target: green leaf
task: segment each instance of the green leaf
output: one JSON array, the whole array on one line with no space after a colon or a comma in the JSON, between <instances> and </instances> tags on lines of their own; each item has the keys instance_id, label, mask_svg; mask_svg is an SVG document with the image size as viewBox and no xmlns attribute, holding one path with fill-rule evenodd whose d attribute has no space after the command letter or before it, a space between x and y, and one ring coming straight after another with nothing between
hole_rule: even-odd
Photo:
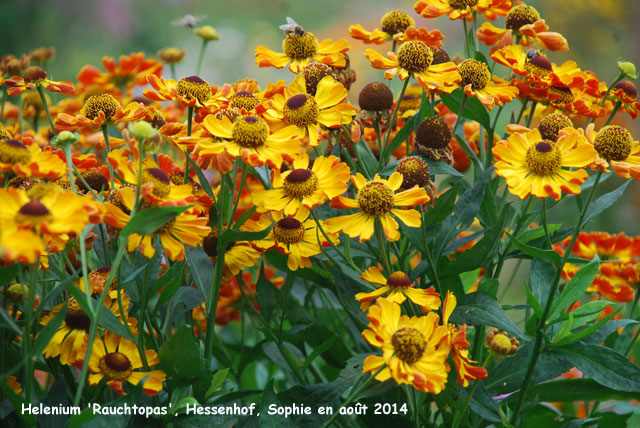
<instances>
[{"instance_id":1,"label":"green leaf","mask_svg":"<svg viewBox=\"0 0 640 428\"><path fill-rule=\"evenodd\" d=\"M565 346L576 342L581 340L586 337L590 335L599 329L606 323L616 314L621 310L622 306L621 305L618 309L608 315L597 322L591 325L586 328L573 332L573 334L561 340L558 340L555 345L559 347Z\"/></svg>"},{"instance_id":2,"label":"green leaf","mask_svg":"<svg viewBox=\"0 0 640 428\"><path fill-rule=\"evenodd\" d=\"M191 206L169 206L165 207L157 207L145 209L136 213L129 221L120 233L120 237L125 237L133 233L140 235L148 235L155 232L161 227L180 214L187 210Z\"/></svg>"},{"instance_id":3,"label":"green leaf","mask_svg":"<svg viewBox=\"0 0 640 428\"><path fill-rule=\"evenodd\" d=\"M574 343L574 344L561 348L550 350L549 352L556 353L564 357L574 365L583 373L597 382L602 385L617 391L624 391L637 393L640 389L640 368L618 353L611 349L606 347L594 344Z\"/></svg>"},{"instance_id":4,"label":"green leaf","mask_svg":"<svg viewBox=\"0 0 640 428\"><path fill-rule=\"evenodd\" d=\"M306 358L303 364L302 370L303 374L308 368L316 357L329 350L333 346L337 339L335 336L331 337L318 346L315 347L313 352Z\"/></svg>"},{"instance_id":5,"label":"green leaf","mask_svg":"<svg viewBox=\"0 0 640 428\"><path fill-rule=\"evenodd\" d=\"M193 334L190 328L183 326L166 342L163 344L158 353L159 358L161 362L158 367L165 372L168 376L177 380L197 381L204 371L204 362L201 357L200 348L194 339Z\"/></svg>"},{"instance_id":6,"label":"green leaf","mask_svg":"<svg viewBox=\"0 0 640 428\"><path fill-rule=\"evenodd\" d=\"M12 330L16 335L21 336L23 335L23 331L21 329L16 323L15 321L7 311L4 307L0 306L0 316L3 322L0 325L5 328Z\"/></svg>"},{"instance_id":7,"label":"green leaf","mask_svg":"<svg viewBox=\"0 0 640 428\"><path fill-rule=\"evenodd\" d=\"M493 367L489 369L488 377L485 381L487 387L491 393L496 395L511 392L520 389L530 362L534 343L530 342L519 348L517 353L512 357L506 358ZM573 367L573 365L563 354L549 350L545 350L539 353L538 360L532 375L532 384L536 384L559 376Z\"/></svg>"},{"instance_id":8,"label":"green leaf","mask_svg":"<svg viewBox=\"0 0 640 428\"><path fill-rule=\"evenodd\" d=\"M573 327L574 320L573 313L569 311L568 318L568 319L564 325L557 333L553 340L553 343L557 345L557 343L566 338L570 333Z\"/></svg>"},{"instance_id":9,"label":"green leaf","mask_svg":"<svg viewBox=\"0 0 640 428\"><path fill-rule=\"evenodd\" d=\"M578 307L572 311L559 314L557 318L547 323L549 325L562 322L568 319L570 314L576 319L580 320L582 324L587 323L599 317L604 308L612 304L612 302L605 300L597 300L588 302Z\"/></svg>"},{"instance_id":10,"label":"green leaf","mask_svg":"<svg viewBox=\"0 0 640 428\"><path fill-rule=\"evenodd\" d=\"M428 164L429 168L429 175L446 175L458 177L463 177L465 176L450 165L443 161L436 161L432 159L425 157L420 157Z\"/></svg>"},{"instance_id":11,"label":"green leaf","mask_svg":"<svg viewBox=\"0 0 640 428\"><path fill-rule=\"evenodd\" d=\"M434 258L438 260L447 244L459 233L458 227L462 225L462 230L466 229L473 221L479 211L486 189L493 171L493 167L487 169L479 179L460 196L454 208L454 212L449 215L445 220L441 230L435 240L434 251Z\"/></svg>"},{"instance_id":12,"label":"green leaf","mask_svg":"<svg viewBox=\"0 0 640 428\"><path fill-rule=\"evenodd\" d=\"M551 262L555 265L559 265L562 261L562 257L554 250L545 250L530 246L525 244L521 242L514 236L507 232L507 234L514 246L524 253L534 258L543 259Z\"/></svg>"},{"instance_id":13,"label":"green leaf","mask_svg":"<svg viewBox=\"0 0 640 428\"><path fill-rule=\"evenodd\" d=\"M207 399L214 395L215 392L223 385L226 380L230 370L230 368L225 368L214 373L210 383L209 387L206 392L205 397Z\"/></svg>"},{"instance_id":14,"label":"green leaf","mask_svg":"<svg viewBox=\"0 0 640 428\"><path fill-rule=\"evenodd\" d=\"M525 289L527 300L527 302L535 312L537 318L539 319L542 317L543 313L543 309L541 305L533 294L529 287L527 283L525 281Z\"/></svg>"},{"instance_id":15,"label":"green leaf","mask_svg":"<svg viewBox=\"0 0 640 428\"><path fill-rule=\"evenodd\" d=\"M41 331L37 337L35 341L34 346L31 352L33 355L37 355L41 354L66 317L67 305L63 305L60 310L47 324Z\"/></svg>"},{"instance_id":16,"label":"green leaf","mask_svg":"<svg viewBox=\"0 0 640 428\"><path fill-rule=\"evenodd\" d=\"M104 428L127 427L132 417L131 413L125 412L119 414L114 410L112 415L107 409L101 410L106 414L95 414L89 410L88 414L83 411L80 415L74 415L69 418L67 428L85 427L90 428ZM140 404L144 382L141 381L131 390L125 395L107 404L95 403L101 405L101 407L113 408L130 407L136 404Z\"/></svg>"},{"instance_id":17,"label":"green leaf","mask_svg":"<svg viewBox=\"0 0 640 428\"><path fill-rule=\"evenodd\" d=\"M160 307L170 300L173 295L178 291L184 280L184 270L186 265L183 263L176 263L159 279L154 284L152 291L153 294L162 289L161 293L153 309L153 315L158 311Z\"/></svg>"},{"instance_id":18,"label":"green leaf","mask_svg":"<svg viewBox=\"0 0 640 428\"><path fill-rule=\"evenodd\" d=\"M6 285L10 283L14 280L20 269L21 265L16 263L0 268L0 286Z\"/></svg>"},{"instance_id":19,"label":"green leaf","mask_svg":"<svg viewBox=\"0 0 640 428\"><path fill-rule=\"evenodd\" d=\"M223 232L221 239L222 246L226 248L227 245L232 242L247 241L254 241L264 239L269 233L273 226L272 225L262 231L253 232L249 231L237 231L232 229L228 229Z\"/></svg>"},{"instance_id":20,"label":"green leaf","mask_svg":"<svg viewBox=\"0 0 640 428\"><path fill-rule=\"evenodd\" d=\"M406 121L403 127L399 130L391 141L388 145L384 150L384 158L387 159L393 151L394 151L407 139L414 128L414 125L418 122L418 118L417 114ZM358 143L357 147L361 146ZM376 166L375 162L373 165Z\"/></svg>"},{"instance_id":21,"label":"green leaf","mask_svg":"<svg viewBox=\"0 0 640 428\"><path fill-rule=\"evenodd\" d=\"M513 321L508 317L498 302L493 297L486 293L482 292L475 292L463 296L458 299L457 305L451 316L451 321L457 324L480 325L492 326L502 330L506 330L520 339L526 339L526 337Z\"/></svg>"},{"instance_id":22,"label":"green leaf","mask_svg":"<svg viewBox=\"0 0 640 428\"><path fill-rule=\"evenodd\" d=\"M585 401L603 401L611 399L622 400L628 400L639 397L637 392L628 392L618 391L601 385L594 380L589 378L576 378L572 379L565 379L540 383L532 386L531 393L538 396L539 401L560 402Z\"/></svg>"},{"instance_id":23,"label":"green leaf","mask_svg":"<svg viewBox=\"0 0 640 428\"><path fill-rule=\"evenodd\" d=\"M587 289L592 283L598 271L600 263L598 256L596 255L593 260L579 270L565 287L557 300L553 304L548 319L552 321L566 308L573 304L575 301L585 293ZM560 257L554 250L553 252Z\"/></svg>"},{"instance_id":24,"label":"green leaf","mask_svg":"<svg viewBox=\"0 0 640 428\"><path fill-rule=\"evenodd\" d=\"M364 146L364 145L368 143L359 143L354 145L355 150L357 151L363 164L367 166L369 172L373 171L374 173L377 169L378 161L369 148ZM372 178L371 176L366 178Z\"/></svg>"},{"instance_id":25,"label":"green leaf","mask_svg":"<svg viewBox=\"0 0 640 428\"><path fill-rule=\"evenodd\" d=\"M290 418L286 417L283 415L273 414L269 414L268 410L270 405L274 404L280 407L281 404L273 389L273 379L271 379L264 390L260 404L261 410L259 420L259 426L262 428L285 428L290 427Z\"/></svg>"},{"instance_id":26,"label":"green leaf","mask_svg":"<svg viewBox=\"0 0 640 428\"><path fill-rule=\"evenodd\" d=\"M108 309L110 308L103 307L100 312L98 319L98 325L120 336L124 337L128 340L135 342L137 341L136 337L131 334L128 329L124 326L120 320L115 314ZM119 314L119 308L118 311Z\"/></svg>"},{"instance_id":27,"label":"green leaf","mask_svg":"<svg viewBox=\"0 0 640 428\"><path fill-rule=\"evenodd\" d=\"M260 308L260 312L267 322L271 321L275 306L275 296L276 288L271 281L266 278L264 270L264 265L261 265L260 274L257 281L256 290L258 304Z\"/></svg>"},{"instance_id":28,"label":"green leaf","mask_svg":"<svg viewBox=\"0 0 640 428\"><path fill-rule=\"evenodd\" d=\"M486 230L484 236L472 247L457 255L453 262L446 267L442 274L445 275L459 274L463 272L471 271L489 264L496 254L496 251L500 242L500 238L503 233L503 229L499 227L492 228L494 229Z\"/></svg>"},{"instance_id":29,"label":"green leaf","mask_svg":"<svg viewBox=\"0 0 640 428\"><path fill-rule=\"evenodd\" d=\"M637 324L638 321L630 319L624 319L620 320L614 320L607 323L594 333L584 339L585 342L599 344L607 339L612 333L616 332L619 328L623 328L631 324Z\"/></svg>"},{"instance_id":30,"label":"green leaf","mask_svg":"<svg viewBox=\"0 0 640 428\"><path fill-rule=\"evenodd\" d=\"M190 163L190 167L195 171L198 178L199 183L202 187L204 191L211 199L215 201L216 199L210 184L208 180L198 165L194 162L187 155L187 158Z\"/></svg>"},{"instance_id":31,"label":"green leaf","mask_svg":"<svg viewBox=\"0 0 640 428\"><path fill-rule=\"evenodd\" d=\"M588 208L585 217L584 223L585 225L593 218L611 206L619 200L622 196L627 187L632 180L626 180L622 185L618 187L614 190L608 193L601 196L592 203Z\"/></svg>"},{"instance_id":32,"label":"green leaf","mask_svg":"<svg viewBox=\"0 0 640 428\"><path fill-rule=\"evenodd\" d=\"M531 263L530 277L531 285L531 291L539 303L539 307L544 307L546 303L555 273L555 267L549 261L540 259L534 259ZM542 313L540 313L539 318L541 317Z\"/></svg>"},{"instance_id":33,"label":"green leaf","mask_svg":"<svg viewBox=\"0 0 640 428\"><path fill-rule=\"evenodd\" d=\"M195 247L185 246L185 256L191 278L195 283L202 296L203 300L208 299L209 291L214 268L210 259L201 246Z\"/></svg>"},{"instance_id":34,"label":"green leaf","mask_svg":"<svg viewBox=\"0 0 640 428\"><path fill-rule=\"evenodd\" d=\"M480 101L475 97L468 97L462 115L465 118L479 122L484 129L491 129L490 117L488 111ZM457 114L459 111L462 98L465 94L461 88L454 90L451 94L442 94L441 97L443 103L453 112Z\"/></svg>"}]
</instances>

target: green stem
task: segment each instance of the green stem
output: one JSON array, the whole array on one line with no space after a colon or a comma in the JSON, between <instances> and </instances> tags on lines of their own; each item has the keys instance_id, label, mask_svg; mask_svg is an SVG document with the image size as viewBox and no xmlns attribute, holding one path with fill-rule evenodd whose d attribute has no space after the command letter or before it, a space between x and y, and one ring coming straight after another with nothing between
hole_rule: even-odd
<instances>
[{"instance_id":1,"label":"green stem","mask_svg":"<svg viewBox=\"0 0 640 428\"><path fill-rule=\"evenodd\" d=\"M543 198L542 201L541 217L543 226L545 232L545 236L549 249L553 248L553 245L550 237L547 219L547 209L546 198Z\"/></svg>"},{"instance_id":2,"label":"green stem","mask_svg":"<svg viewBox=\"0 0 640 428\"><path fill-rule=\"evenodd\" d=\"M71 145L72 144L68 143L63 146L63 151L65 155L67 166L69 183L70 187L73 192L78 193L77 188L76 190L75 182L73 174L73 169L74 167L72 159ZM89 189L91 187L86 187Z\"/></svg>"},{"instance_id":3,"label":"green stem","mask_svg":"<svg viewBox=\"0 0 640 428\"><path fill-rule=\"evenodd\" d=\"M252 292L251 290L245 282L241 275L238 275L238 285L244 300L250 310L258 319L262 324L283 357L289 366L292 372L300 384L307 384L303 376L300 372L300 367L289 359L290 352L283 347L282 343L278 341L270 327L268 322L264 318L261 313L257 311L253 304L245 293L244 288L246 287L248 291Z\"/></svg>"},{"instance_id":4,"label":"green stem","mask_svg":"<svg viewBox=\"0 0 640 428\"><path fill-rule=\"evenodd\" d=\"M173 81L174 80L176 80L176 74L175 67L175 63L171 63L170 66L171 73Z\"/></svg>"},{"instance_id":5,"label":"green stem","mask_svg":"<svg viewBox=\"0 0 640 428\"><path fill-rule=\"evenodd\" d=\"M620 73L616 78L608 87L608 88L603 97L600 104L601 107L604 106L609 94L615 85L619 82L625 77L623 73ZM587 123L587 126L593 122L594 122L596 118L592 116Z\"/></svg>"},{"instance_id":6,"label":"green stem","mask_svg":"<svg viewBox=\"0 0 640 428\"><path fill-rule=\"evenodd\" d=\"M95 339L97 327L97 323L101 309L104 305L105 298L118 270L126 249L126 242L123 240L120 244L112 267L94 313L91 314L91 321L88 334L88 341L85 356L82 367L77 389L74 400L74 406L78 406L80 402L85 384L87 380L88 370L88 365L91 355L93 346Z\"/></svg>"},{"instance_id":7,"label":"green stem","mask_svg":"<svg viewBox=\"0 0 640 428\"><path fill-rule=\"evenodd\" d=\"M391 132L395 125L395 122L399 108L401 102L407 87L411 78L412 77L408 77L404 82L402 89L397 100L395 109L389 122L388 123L388 128L383 146L384 150L380 155L381 156L381 160L386 157L384 153L388 145L390 138Z\"/></svg>"},{"instance_id":8,"label":"green stem","mask_svg":"<svg viewBox=\"0 0 640 428\"><path fill-rule=\"evenodd\" d=\"M536 105L537 107L537 103L538 102L534 101L531 106L529 114L527 121L526 127L529 128L531 124L533 117L535 113Z\"/></svg>"},{"instance_id":9,"label":"green stem","mask_svg":"<svg viewBox=\"0 0 640 428\"><path fill-rule=\"evenodd\" d=\"M518 398L517 403L511 421L512 425L517 426L519 420L520 412L528 391L541 349L544 332L544 328L557 292L563 268L569 258L571 252L581 229L589 206L593 198L596 189L603 172L599 170L596 176L595 181L587 199L582 209L575 229L570 242L564 253L563 257L557 268L546 302L544 311L537 326L536 333L536 337L532 354Z\"/></svg>"},{"instance_id":10,"label":"green stem","mask_svg":"<svg viewBox=\"0 0 640 428\"><path fill-rule=\"evenodd\" d=\"M319 219L317 215L313 209L311 209L310 212L316 223L318 229L331 246L338 254L341 258L347 262L352 268L358 272L360 272L360 270L351 259L345 256L337 247L330 238L322 226ZM350 239L347 235L344 239Z\"/></svg>"},{"instance_id":11,"label":"green stem","mask_svg":"<svg viewBox=\"0 0 640 428\"><path fill-rule=\"evenodd\" d=\"M617 112L621 106L621 101L617 101L611 113L606 121L603 126L603 127L608 125L614 117Z\"/></svg>"},{"instance_id":12,"label":"green stem","mask_svg":"<svg viewBox=\"0 0 640 428\"><path fill-rule=\"evenodd\" d=\"M188 183L189 175L189 170L190 150L185 148L185 159L184 178L183 183L186 184ZM187 136L191 136L192 130L192 124L194 107L189 105L187 112Z\"/></svg>"},{"instance_id":13,"label":"green stem","mask_svg":"<svg viewBox=\"0 0 640 428\"><path fill-rule=\"evenodd\" d=\"M206 48L208 41L204 39L203 38L203 43L202 43L199 55L196 72L196 76L199 76L200 74L202 64Z\"/></svg>"},{"instance_id":14,"label":"green stem","mask_svg":"<svg viewBox=\"0 0 640 428\"><path fill-rule=\"evenodd\" d=\"M102 124L102 131L105 142L106 149L107 149L106 162L109 169L110 177L110 190L115 190L115 186L113 166L111 164L108 159L108 156L111 152L111 147L108 132L108 128L106 124ZM142 171L140 169L139 174L142 174Z\"/></svg>"},{"instance_id":15,"label":"green stem","mask_svg":"<svg viewBox=\"0 0 640 428\"><path fill-rule=\"evenodd\" d=\"M4 106L6 102L7 96L7 88L4 84L0 89L2 91L2 95L0 99L0 122L3 126L4 124Z\"/></svg>"},{"instance_id":16,"label":"green stem","mask_svg":"<svg viewBox=\"0 0 640 428\"><path fill-rule=\"evenodd\" d=\"M388 276L393 272L389 258L389 256L385 244L383 232L383 228L379 218L375 217L375 231L378 242L380 249L385 272Z\"/></svg>"},{"instance_id":17,"label":"green stem","mask_svg":"<svg viewBox=\"0 0 640 428\"><path fill-rule=\"evenodd\" d=\"M471 52L471 48L468 42L468 31L466 19L464 16L462 20L463 22L464 35L465 45L465 51L467 55L467 58L472 58Z\"/></svg>"},{"instance_id":18,"label":"green stem","mask_svg":"<svg viewBox=\"0 0 640 428\"><path fill-rule=\"evenodd\" d=\"M146 311L148 297L147 295L148 287L147 287L149 272L149 265L144 270L143 285L142 285L140 306L138 312L138 338L137 342L138 348L143 364L145 370L149 370L148 364L144 350L144 330L145 320L144 316ZM124 322L127 322L125 313L121 313ZM151 325L149 325L150 334L151 332Z\"/></svg>"},{"instance_id":19,"label":"green stem","mask_svg":"<svg viewBox=\"0 0 640 428\"><path fill-rule=\"evenodd\" d=\"M19 113L18 111L19 123L19 132L23 132L23 96L21 93L18 97L18 105Z\"/></svg>"},{"instance_id":20,"label":"green stem","mask_svg":"<svg viewBox=\"0 0 640 428\"><path fill-rule=\"evenodd\" d=\"M457 129L462 121L462 117L464 110L466 102L468 98L466 94L463 94L459 110L457 116L456 121L453 126L452 130L452 134L455 139ZM482 164L476 155L475 151L473 151L464 137L457 141L461 142L461 146L468 156L474 160L478 166L482 167ZM482 134L479 139L479 145L483 143L483 139Z\"/></svg>"},{"instance_id":21,"label":"green stem","mask_svg":"<svg viewBox=\"0 0 640 428\"><path fill-rule=\"evenodd\" d=\"M26 387L26 401L31 402L33 398L33 391L34 367L35 359L31 352L32 344L32 329L34 322L33 318L35 297L37 292L38 274L40 261L39 256L36 262L31 265L31 281L30 281L26 305L23 309L25 317L25 326L23 338L23 345L25 353L24 358L24 367Z\"/></svg>"},{"instance_id":22,"label":"green stem","mask_svg":"<svg viewBox=\"0 0 640 428\"><path fill-rule=\"evenodd\" d=\"M529 96L526 96L522 103L522 106L515 122L517 125L520 121L526 108L526 106L529 100Z\"/></svg>"},{"instance_id":23,"label":"green stem","mask_svg":"<svg viewBox=\"0 0 640 428\"><path fill-rule=\"evenodd\" d=\"M469 392L462 407L456 414L453 421L452 428L457 428L461 422L467 409L480 381L479 379L476 379L472 388ZM489 354L482 367L486 368L493 357L493 354Z\"/></svg>"},{"instance_id":24,"label":"green stem","mask_svg":"<svg viewBox=\"0 0 640 428\"><path fill-rule=\"evenodd\" d=\"M375 378L386 366L384 363L383 365L354 391L350 394L346 400L342 403L340 407L345 407L349 405L357 398L359 394L363 391L372 383ZM337 418L340 413L335 411L330 418L322 426L322 428L326 428L330 427L332 422Z\"/></svg>"},{"instance_id":25,"label":"green stem","mask_svg":"<svg viewBox=\"0 0 640 428\"><path fill-rule=\"evenodd\" d=\"M217 252L217 257L214 272L211 281L208 299L206 303L207 315L207 330L205 340L205 360L207 364L212 354L213 348L213 337L215 330L215 321L223 273L226 246L222 238L223 229L224 205L223 200L227 198L225 186L225 177L222 176L219 195L216 206L217 212L217 225L218 229Z\"/></svg>"},{"instance_id":26,"label":"green stem","mask_svg":"<svg viewBox=\"0 0 640 428\"><path fill-rule=\"evenodd\" d=\"M278 342L282 344L282 336L284 323L289 296L293 282L294 274L292 271L288 271L284 286L284 300L282 310L282 314L279 325Z\"/></svg>"},{"instance_id":27,"label":"green stem","mask_svg":"<svg viewBox=\"0 0 640 428\"><path fill-rule=\"evenodd\" d=\"M247 170L247 166L245 162L241 160L238 161L242 163L241 171L242 169L241 176L240 185L237 191L237 196L230 217L229 216L227 227L231 227L231 224L235 216L241 197L241 193L244 186L245 186ZM235 185L234 190L235 192Z\"/></svg>"},{"instance_id":28,"label":"green stem","mask_svg":"<svg viewBox=\"0 0 640 428\"><path fill-rule=\"evenodd\" d=\"M40 83L36 83L36 88L39 94L48 120L52 131L54 135L57 135L57 132L55 128L54 123L51 116L46 98L45 97L44 90L41 85ZM37 129L34 130L37 132Z\"/></svg>"},{"instance_id":29,"label":"green stem","mask_svg":"<svg viewBox=\"0 0 640 428\"><path fill-rule=\"evenodd\" d=\"M377 112L374 117L374 123L376 134L378 144L379 156L379 161L377 171L379 172L382 170L384 161L384 148L382 142L382 135L380 125L380 117Z\"/></svg>"}]
</instances>

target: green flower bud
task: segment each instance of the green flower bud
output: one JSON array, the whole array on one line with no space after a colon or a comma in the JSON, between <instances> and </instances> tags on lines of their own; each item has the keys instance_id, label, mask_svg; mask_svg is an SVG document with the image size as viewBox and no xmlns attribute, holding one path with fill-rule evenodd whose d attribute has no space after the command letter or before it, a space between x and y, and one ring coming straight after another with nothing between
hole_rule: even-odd
<instances>
[{"instance_id":1,"label":"green flower bud","mask_svg":"<svg viewBox=\"0 0 640 428\"><path fill-rule=\"evenodd\" d=\"M156 131L150 123L145 121L140 121L129 124L128 128L132 135L137 138L143 140L150 139L155 135Z\"/></svg>"},{"instance_id":2,"label":"green flower bud","mask_svg":"<svg viewBox=\"0 0 640 428\"><path fill-rule=\"evenodd\" d=\"M57 148L62 148L69 144L73 144L79 140L81 136L77 133L68 131L65 130L56 135L51 141L52 145Z\"/></svg>"},{"instance_id":3,"label":"green flower bud","mask_svg":"<svg viewBox=\"0 0 640 428\"><path fill-rule=\"evenodd\" d=\"M618 60L617 63L619 69L622 74L626 77L630 79L635 80L638 78L638 73L637 75L636 67L633 63L628 61Z\"/></svg>"}]
</instances>

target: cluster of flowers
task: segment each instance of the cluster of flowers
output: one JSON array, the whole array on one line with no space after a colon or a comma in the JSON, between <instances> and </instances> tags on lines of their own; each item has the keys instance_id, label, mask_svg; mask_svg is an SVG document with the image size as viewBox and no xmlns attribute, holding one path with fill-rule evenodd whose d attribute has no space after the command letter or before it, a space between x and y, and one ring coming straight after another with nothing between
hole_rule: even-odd
<instances>
[{"instance_id":1,"label":"cluster of flowers","mask_svg":"<svg viewBox=\"0 0 640 428\"><path fill-rule=\"evenodd\" d=\"M628 79L609 86L570 60L558 67L536 48L525 52L522 46L553 50L569 49L562 35L550 32L534 7L508 0L419 0L414 10L426 19L445 15L468 24L477 14L492 20L505 15L505 30L485 22L477 31L478 40L492 47L491 60L510 69L510 79L493 76L487 63L474 59L452 60L442 46L443 34L418 27L406 11L391 11L382 18L381 30L368 31L356 24L350 28L350 36L370 44L394 43L387 56L368 48L364 56L389 79L398 76L405 84L397 102L386 83L371 82L358 95L359 110L346 99L355 75L349 64L347 41L321 41L292 21L284 26L283 54L261 46L254 51L258 66L288 67L294 75L290 83L281 80L261 88L255 80L243 79L217 87L196 76L167 79L161 62L140 53L103 60L104 71L91 65L81 68L76 83L51 81L42 64L29 66L29 58L5 57L0 64L3 88L17 102L2 105L2 120L10 120L0 132L0 168L3 180L0 196L0 254L4 265L19 262L62 272L88 266L80 258L99 236L105 255L77 288L105 295L104 303L131 333L138 328L136 320L128 317L128 298L118 286L108 262L120 236L129 252L137 251L149 259L162 252L167 264L185 259L185 247L201 246L214 263L224 262L216 320L223 324L237 317L232 304L240 298L243 281L255 290L255 280L247 269L257 265L266 250L275 249L286 256L289 271L312 267L311 258L338 244L340 233L367 243L375 234L380 246L401 239L397 218L409 228L419 228L437 193L426 159L447 162L462 172L495 156L495 170L515 196L559 199L563 193L578 194L590 170L640 179L640 145L626 128L617 125L574 127L574 120L591 120L623 111L636 118L639 106L636 88ZM443 389L450 369L447 360L452 355L461 385L487 376L469 357L466 327L448 323L457 299L450 292L442 305L435 288L416 287L405 272L393 270L396 261L381 251L384 272L376 265L358 270L364 280L383 287L356 296L371 323L362 336L383 354L366 358L363 370L437 394ZM125 380L136 385L146 375L145 392L158 393L166 374L147 369L159 363L156 352L107 331L96 336L89 359L89 384L96 385L103 377L119 393ZM564 242L556 248L589 258L596 252L621 259L601 266L602 280L591 289L615 300L629 301L638 282L639 242L620 236L611 244L596 234L584 234L575 247ZM45 325L66 307L65 320L44 351L46 358L59 356L61 364L82 364L86 358L90 320L77 300L70 296L40 320ZM528 124L508 126L509 137L494 144L494 129L482 130L477 122L464 123L464 138L455 138L466 100L474 97L489 110L519 98ZM169 207L180 209L174 217L148 234L126 229L134 217L148 210ZM389 148L406 123L418 114L426 116L404 140L407 144ZM461 87L462 96L458 115L447 108L442 98ZM221 238L227 231L263 234L259 239L229 241ZM180 61L184 52L173 48L159 55L167 65ZM193 310L198 331L206 331L206 306ZM319 218L319 207L351 211ZM268 278L277 286L285 282L267 267ZM54 104L45 91L66 95ZM375 159L379 165L363 163L363 153ZM622 63L622 77L636 74ZM387 169L391 155L401 161ZM408 251L409 258L419 257L418 251ZM148 85L139 97L134 90Z\"/></svg>"}]
</instances>

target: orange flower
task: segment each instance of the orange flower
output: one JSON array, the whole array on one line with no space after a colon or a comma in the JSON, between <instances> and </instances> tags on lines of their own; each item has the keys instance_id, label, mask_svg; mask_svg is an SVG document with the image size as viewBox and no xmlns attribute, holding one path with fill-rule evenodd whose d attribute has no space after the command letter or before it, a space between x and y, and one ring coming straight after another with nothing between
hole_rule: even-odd
<instances>
[{"instance_id":1,"label":"orange flower","mask_svg":"<svg viewBox=\"0 0 640 428\"><path fill-rule=\"evenodd\" d=\"M468 97L475 96L491 111L495 105L503 106L504 102L509 102L519 93L516 87L508 85L505 80L495 77L491 81L491 75L486 64L482 62L471 59L467 59L458 66L458 71L461 77L460 86L464 88L464 92Z\"/></svg>"},{"instance_id":2,"label":"orange flower","mask_svg":"<svg viewBox=\"0 0 640 428\"><path fill-rule=\"evenodd\" d=\"M94 95L87 99L81 113L74 117L66 113L59 113L55 120L54 125L58 131L73 131L82 128L99 128L105 124L112 123L130 122L140 120L147 114L147 110L142 103L134 102L129 103L123 110L120 104L112 95L106 94Z\"/></svg>"},{"instance_id":3,"label":"orange flower","mask_svg":"<svg viewBox=\"0 0 640 428\"><path fill-rule=\"evenodd\" d=\"M197 76L190 76L181 78L178 82L172 79L166 80L155 75L151 74L147 76L148 83L156 90L146 89L143 92L144 96L155 101L179 101L183 106L190 107L194 106L199 108L204 106L213 95L212 88L206 81ZM215 102L219 101L219 94L211 101Z\"/></svg>"},{"instance_id":4,"label":"orange flower","mask_svg":"<svg viewBox=\"0 0 640 428\"><path fill-rule=\"evenodd\" d=\"M65 174L67 170L64 162L49 148L43 150L29 138L25 138L24 141L27 145L18 140L12 139L0 140L0 171L11 171L19 176L26 177L57 178Z\"/></svg>"},{"instance_id":5,"label":"orange flower","mask_svg":"<svg viewBox=\"0 0 640 428\"><path fill-rule=\"evenodd\" d=\"M621 81L614 86L610 93L610 95L613 101L620 104L620 109L628 113L632 119L636 119L636 118L640 112L640 102L638 99L637 87L630 81Z\"/></svg>"},{"instance_id":6,"label":"orange flower","mask_svg":"<svg viewBox=\"0 0 640 428\"><path fill-rule=\"evenodd\" d=\"M398 9L387 13L382 17L381 24L382 30L375 29L371 32L367 31L359 24L349 26L349 32L350 36L363 41L367 44L371 43L378 44L382 44L397 34L403 33L406 29L415 25L414 19L404 10Z\"/></svg>"},{"instance_id":7,"label":"orange flower","mask_svg":"<svg viewBox=\"0 0 640 428\"><path fill-rule=\"evenodd\" d=\"M16 96L28 90L34 90L38 84L47 90L47 91L56 93L71 94L75 91L74 85L70 82L66 81L62 81L58 82L48 79L47 74L42 68L36 66L32 66L27 69L22 77L15 76L9 79L4 79L4 85L9 86L8 94L11 96Z\"/></svg>"},{"instance_id":8,"label":"orange flower","mask_svg":"<svg viewBox=\"0 0 640 428\"><path fill-rule=\"evenodd\" d=\"M493 20L498 16L504 16L510 11L512 0L420 0L414 4L415 11L425 18L436 18L447 14L451 20L460 19L464 19L471 20L473 13L477 12L481 13L489 19Z\"/></svg>"},{"instance_id":9,"label":"orange flower","mask_svg":"<svg viewBox=\"0 0 640 428\"><path fill-rule=\"evenodd\" d=\"M118 62L112 57L103 57L102 62L106 72L100 71L97 67L90 65L85 65L78 75L78 81L87 86L95 85L99 86L105 91L117 89L126 89L127 95L131 96L132 89L136 86L143 86L147 84L147 76L152 74L161 77L163 65L154 58L146 58L143 52L137 53L132 53L127 56L121 56Z\"/></svg>"},{"instance_id":10,"label":"orange flower","mask_svg":"<svg viewBox=\"0 0 640 428\"><path fill-rule=\"evenodd\" d=\"M640 142L634 140L631 134L626 128L616 125L609 125L604 127L597 132L594 129L594 124L590 124L587 128L586 133L586 137L598 152L598 156L592 167L596 167L604 172L608 172L608 166L611 166L616 174L621 177L627 179L632 177L640 181Z\"/></svg>"},{"instance_id":11,"label":"orange flower","mask_svg":"<svg viewBox=\"0 0 640 428\"><path fill-rule=\"evenodd\" d=\"M408 40L399 47L397 56L394 52L388 52L386 58L375 50L367 49L364 54L374 68L386 70L384 75L386 79L391 79L397 74L401 80L406 80L411 74L425 90L432 92L452 92L456 87L456 83L460 81L456 65L452 62L434 63L434 56L432 51L424 42L417 40Z\"/></svg>"},{"instance_id":12,"label":"orange flower","mask_svg":"<svg viewBox=\"0 0 640 428\"><path fill-rule=\"evenodd\" d=\"M622 232L614 235L604 232L581 232L579 235L573 248L572 253L584 259L591 260L597 254L601 260L618 260L627 261L640 256L640 237L629 237ZM570 239L565 239L562 243L563 248L567 247Z\"/></svg>"},{"instance_id":13,"label":"orange flower","mask_svg":"<svg viewBox=\"0 0 640 428\"><path fill-rule=\"evenodd\" d=\"M558 66L548 60L547 57L535 50L531 50L525 54L521 46L517 45L510 45L491 53L491 58L498 63L507 67L514 71L517 75L526 77L526 81L530 84L536 87L561 86L566 87L583 87L586 85L598 87L599 83L594 74L582 72L574 61L567 61L560 66Z\"/></svg>"},{"instance_id":14,"label":"orange flower","mask_svg":"<svg viewBox=\"0 0 640 428\"><path fill-rule=\"evenodd\" d=\"M561 34L548 31L548 27L535 8L528 6L519 1L516 6L508 12L505 23L506 29L497 28L488 22L483 23L477 33L478 40L483 42L488 46L492 46L496 45L501 46L511 45L515 34L520 44L524 46L529 46L534 42L543 48L554 51L560 50L565 51L569 49L567 41Z\"/></svg>"}]
</instances>

